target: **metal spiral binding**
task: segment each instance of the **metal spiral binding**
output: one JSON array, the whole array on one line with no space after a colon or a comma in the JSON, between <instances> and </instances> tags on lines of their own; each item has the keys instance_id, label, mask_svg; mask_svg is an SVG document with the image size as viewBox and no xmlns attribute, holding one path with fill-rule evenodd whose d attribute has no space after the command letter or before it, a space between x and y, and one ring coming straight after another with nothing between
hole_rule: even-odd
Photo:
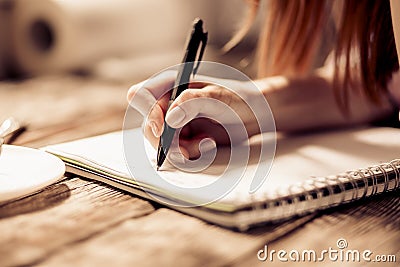
<instances>
[{"instance_id":1,"label":"metal spiral binding","mask_svg":"<svg viewBox=\"0 0 400 267\"><path fill-rule=\"evenodd\" d=\"M314 179L315 182L319 182L321 184L326 185L319 188L317 186L317 188L321 190L321 200L324 199L323 190L325 187L329 192L327 196L327 204L323 206L325 206L330 207L334 205L334 201L333 198L334 192L332 187L329 182L330 178L329 180L327 177L319 177ZM317 209L320 207L316 207Z\"/></svg>"},{"instance_id":2,"label":"metal spiral binding","mask_svg":"<svg viewBox=\"0 0 400 267\"><path fill-rule=\"evenodd\" d=\"M388 164L392 166L395 171L397 179L395 179L395 184L392 190L395 189L399 188L400 186L400 159L397 159L392 161Z\"/></svg>"},{"instance_id":3,"label":"metal spiral binding","mask_svg":"<svg viewBox=\"0 0 400 267\"><path fill-rule=\"evenodd\" d=\"M299 186L296 184L289 186L288 191L290 196L294 196L291 198L291 202L290 204L288 203L289 208L287 212L287 214L290 216L294 216L292 215L296 214L297 206L300 202L298 194L294 189Z\"/></svg>"},{"instance_id":4,"label":"metal spiral binding","mask_svg":"<svg viewBox=\"0 0 400 267\"><path fill-rule=\"evenodd\" d=\"M301 184L302 189L303 187L303 192L305 192L305 199L303 204L304 210L304 214L308 208L310 211L314 211L317 207L315 206L317 205L313 206L314 205L313 200L314 202L314 198L312 194L315 191L317 196L316 199L317 199L321 198L319 197L320 193L316 190L315 189L315 187L313 187L312 183L306 181L306 182ZM310 186L311 187L310 189L306 186ZM313 205L310 204L312 203Z\"/></svg>"},{"instance_id":5,"label":"metal spiral binding","mask_svg":"<svg viewBox=\"0 0 400 267\"><path fill-rule=\"evenodd\" d=\"M255 223L259 219L274 221L279 221L297 215L308 213L325 208L336 206L343 203L360 199L384 192L394 190L400 187L400 159L396 159L388 163L384 163L370 167L353 171L349 171L338 175L323 177L313 177L301 183L293 185L286 189L283 194L279 189L275 194L275 198L271 198L264 194L264 201L257 200L252 197L254 201L252 207L252 211L249 215ZM324 197L324 190L328 190L328 192ZM312 195L316 193L316 198ZM325 198L326 203L322 202Z\"/></svg>"},{"instance_id":6,"label":"metal spiral binding","mask_svg":"<svg viewBox=\"0 0 400 267\"><path fill-rule=\"evenodd\" d=\"M362 178L363 184L363 188L364 190L362 195L358 197L358 193L359 189L357 191L357 198L354 199L360 199L366 197L368 192L368 178L365 176L363 171L362 170L358 170L356 171L351 171L349 175L351 176L353 181L357 184L357 188L359 188L358 185L358 181L359 183Z\"/></svg>"},{"instance_id":7,"label":"metal spiral binding","mask_svg":"<svg viewBox=\"0 0 400 267\"><path fill-rule=\"evenodd\" d=\"M368 181L367 188L367 192L366 197L374 195L376 190L376 184L375 173L369 168L365 169L363 169L361 170L365 176L366 176ZM372 186L369 186L369 180L372 180Z\"/></svg>"},{"instance_id":8,"label":"metal spiral binding","mask_svg":"<svg viewBox=\"0 0 400 267\"><path fill-rule=\"evenodd\" d=\"M397 169L395 169L395 167L389 163L384 163L386 164L382 164L381 166L383 170L386 174L385 181L386 186L384 191L390 191L396 188L395 186L396 182L397 179L390 180L390 173L395 173L397 178Z\"/></svg>"},{"instance_id":9,"label":"metal spiral binding","mask_svg":"<svg viewBox=\"0 0 400 267\"><path fill-rule=\"evenodd\" d=\"M379 191L379 187L380 183L379 184L378 180L383 173L382 172L379 167L380 166L373 166L368 168L371 173L373 173L374 185L374 190L372 195L378 194L379 193L383 191Z\"/></svg>"},{"instance_id":10,"label":"metal spiral binding","mask_svg":"<svg viewBox=\"0 0 400 267\"><path fill-rule=\"evenodd\" d=\"M389 179L388 175L390 174L386 171L386 168L385 168L387 164L385 163L383 164L382 164L378 166L377 166L380 170L382 173L384 177L384 186L382 192L386 192L388 188Z\"/></svg>"},{"instance_id":11,"label":"metal spiral binding","mask_svg":"<svg viewBox=\"0 0 400 267\"><path fill-rule=\"evenodd\" d=\"M347 172L343 174L341 174L336 176L336 181L339 181L340 186L341 190L342 200L341 198L340 203L342 203L357 199L358 193L358 186L356 182L352 179L351 172ZM351 190L347 190L345 186L351 185ZM351 194L351 196L347 198L347 194Z\"/></svg>"}]
</instances>

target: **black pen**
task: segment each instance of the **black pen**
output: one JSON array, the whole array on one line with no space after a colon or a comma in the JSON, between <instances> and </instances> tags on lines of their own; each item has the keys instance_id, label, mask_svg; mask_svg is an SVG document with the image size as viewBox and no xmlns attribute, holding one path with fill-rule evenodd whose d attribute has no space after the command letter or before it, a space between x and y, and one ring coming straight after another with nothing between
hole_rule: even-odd
<instances>
[{"instance_id":1,"label":"black pen","mask_svg":"<svg viewBox=\"0 0 400 267\"><path fill-rule=\"evenodd\" d=\"M207 41L207 32L203 32L203 21L197 18L193 23L193 29L188 40L184 57L181 65L179 69L177 77L169 100L168 109L173 102L183 91L187 89L190 81L190 76L191 74L195 75L199 67L205 48ZM165 160L172 141L175 134L176 129L171 127L164 121L164 129L162 134L160 138L157 155L157 170L159 169ZM201 44L201 49L199 55L196 66L194 66L196 59L196 57Z\"/></svg>"}]
</instances>

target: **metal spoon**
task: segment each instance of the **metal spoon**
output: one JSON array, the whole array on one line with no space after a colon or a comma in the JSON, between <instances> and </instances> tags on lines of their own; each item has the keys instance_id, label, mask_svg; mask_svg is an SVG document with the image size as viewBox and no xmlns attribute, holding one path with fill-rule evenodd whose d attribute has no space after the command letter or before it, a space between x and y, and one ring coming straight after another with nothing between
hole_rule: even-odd
<instances>
[{"instance_id":1,"label":"metal spoon","mask_svg":"<svg viewBox=\"0 0 400 267\"><path fill-rule=\"evenodd\" d=\"M3 122L0 127L0 138L4 138L9 135L21 128L19 123L12 117L10 117Z\"/></svg>"},{"instance_id":2,"label":"metal spoon","mask_svg":"<svg viewBox=\"0 0 400 267\"><path fill-rule=\"evenodd\" d=\"M21 130L21 126L20 125L14 118L10 117L3 122L0 127L0 155L2 150L2 145L5 143L4 138L17 132Z\"/></svg>"}]
</instances>

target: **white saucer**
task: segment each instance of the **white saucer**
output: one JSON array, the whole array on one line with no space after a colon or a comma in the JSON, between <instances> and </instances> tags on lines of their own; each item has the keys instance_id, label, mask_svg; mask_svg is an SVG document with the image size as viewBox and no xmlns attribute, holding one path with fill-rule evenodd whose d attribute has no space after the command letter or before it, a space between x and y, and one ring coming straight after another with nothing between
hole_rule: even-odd
<instances>
[{"instance_id":1,"label":"white saucer","mask_svg":"<svg viewBox=\"0 0 400 267\"><path fill-rule=\"evenodd\" d=\"M59 180L64 175L65 169L65 164L58 158L50 154L40 150L24 147L8 145L3 145L0 157L0 202L11 199L18 198L31 194Z\"/></svg>"}]
</instances>

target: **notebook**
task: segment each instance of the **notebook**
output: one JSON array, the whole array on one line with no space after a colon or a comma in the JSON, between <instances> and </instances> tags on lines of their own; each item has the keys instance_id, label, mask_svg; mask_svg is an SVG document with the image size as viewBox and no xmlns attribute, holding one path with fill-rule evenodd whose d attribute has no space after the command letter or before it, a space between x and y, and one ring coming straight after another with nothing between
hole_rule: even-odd
<instances>
[{"instance_id":1,"label":"notebook","mask_svg":"<svg viewBox=\"0 0 400 267\"><path fill-rule=\"evenodd\" d=\"M279 135L277 139L276 152L270 167L250 160L244 171L240 169L241 179L223 196L203 205L186 205L201 200L204 195L204 190L200 193L192 189L209 185L221 180L230 182L230 177L239 177L234 167L224 176L220 176L225 169L221 166L226 164L224 148L219 148L217 157L209 167L199 172L180 171L167 163L159 178L154 176L154 165L156 152L145 140L140 129L133 129L123 132L117 132L46 147L46 151L60 157L66 164L68 172L84 177L102 182L131 193L160 203L182 212L225 227L245 230L254 225L284 220L389 191L400 188L400 129L381 127L361 128L294 136ZM251 176L261 164L268 175L255 192L251 192ZM253 137L250 141L253 150L261 145L259 140L269 143L268 138ZM140 151L140 144L144 144L147 156ZM161 180L175 186L167 187ZM127 154L135 156L127 159ZM177 186L184 190L174 190ZM125 138L130 140L127 146Z\"/></svg>"}]
</instances>

